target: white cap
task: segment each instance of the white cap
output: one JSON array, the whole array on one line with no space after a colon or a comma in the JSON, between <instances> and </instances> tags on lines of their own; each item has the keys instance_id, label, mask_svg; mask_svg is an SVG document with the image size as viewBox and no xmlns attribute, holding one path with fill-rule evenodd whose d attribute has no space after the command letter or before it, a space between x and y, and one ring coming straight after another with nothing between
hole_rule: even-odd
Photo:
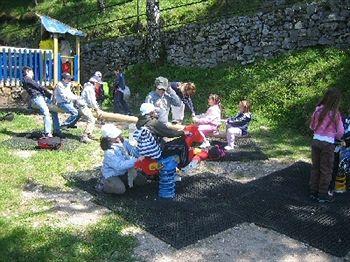
<instances>
[{"instance_id":1,"label":"white cap","mask_svg":"<svg viewBox=\"0 0 350 262\"><path fill-rule=\"evenodd\" d=\"M141 115L145 115L150 113L154 111L155 111L155 106L151 103L143 103L140 107L140 109Z\"/></svg>"},{"instance_id":2,"label":"white cap","mask_svg":"<svg viewBox=\"0 0 350 262\"><path fill-rule=\"evenodd\" d=\"M121 135L122 131L114 125L112 124L106 124L101 127L102 135L102 137L106 137L115 138L119 137Z\"/></svg>"},{"instance_id":3,"label":"white cap","mask_svg":"<svg viewBox=\"0 0 350 262\"><path fill-rule=\"evenodd\" d=\"M102 73L100 71L96 71L94 75L95 76L101 79L102 79Z\"/></svg>"}]
</instances>

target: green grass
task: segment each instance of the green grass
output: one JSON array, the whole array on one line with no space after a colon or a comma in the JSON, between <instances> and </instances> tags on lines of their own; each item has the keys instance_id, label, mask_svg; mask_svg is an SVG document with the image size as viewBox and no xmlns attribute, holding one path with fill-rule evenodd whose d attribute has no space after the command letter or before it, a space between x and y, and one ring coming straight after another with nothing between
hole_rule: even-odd
<instances>
[{"instance_id":1,"label":"green grass","mask_svg":"<svg viewBox=\"0 0 350 262\"><path fill-rule=\"evenodd\" d=\"M120 234L122 229L128 226L127 222L117 215L113 214L107 215L101 220L87 227L56 227L55 222L61 218L50 215L53 204L50 200L38 199L23 201L22 196L23 187L30 181L43 186L45 190L55 190L62 192L70 190L63 175L70 173L83 172L91 170L101 163L102 153L97 142L88 145L80 144L78 148L72 150L52 151L37 151L31 156L27 158L20 157L17 153L21 152L14 143L12 149L9 143L4 144L13 138L10 132L28 132L42 128L42 122L37 123L31 115L16 114L15 119L11 122L1 122L0 133L0 255L0 261L100 261L108 260L117 261L132 261L132 250L136 243L134 238ZM79 129L70 132L80 135L83 131Z\"/></svg>"},{"instance_id":2,"label":"green grass","mask_svg":"<svg viewBox=\"0 0 350 262\"><path fill-rule=\"evenodd\" d=\"M88 34L88 39L103 39L127 34L136 33L137 25L137 17L129 18L137 15L137 0L106 0L106 5L110 6L105 13L98 12L97 0L75 0L77 1L45 0L39 1L38 6L34 6L34 1L12 0L3 0L0 4L0 15L10 18L4 23L0 29L0 36L2 36L3 40L9 43L23 39L34 39L38 43L40 39L40 26L34 13L38 13L51 16L74 27L82 29ZM184 6L183 5L200 1L194 0L161 0L160 5L162 12L163 25L168 29L176 27L196 21L205 21L225 15L249 15L264 7L262 0L253 0L249 1L237 0L228 1L220 0L209 0L205 2ZM146 10L146 0L139 0L140 6L140 14L145 14ZM144 31L146 27L146 15L140 16L140 23L141 31ZM308 0L288 0L287 4L303 2L308 2ZM168 8L178 7L174 9Z\"/></svg>"},{"instance_id":3,"label":"green grass","mask_svg":"<svg viewBox=\"0 0 350 262\"><path fill-rule=\"evenodd\" d=\"M344 51L334 48L313 48L283 55L271 60L262 60L248 66L236 65L223 65L214 69L187 68L168 65L167 64L156 67L149 65L140 65L130 66L126 74L128 84L134 93L134 98L139 97L139 103L153 87L153 81L158 76L166 76L169 80L192 81L197 85L197 93L193 99L198 112L203 112L207 106L205 102L210 93L216 93L221 96L225 115L229 116L236 113L238 102L243 99L248 99L252 102L253 110L257 121L277 129L291 129L307 134L309 118L317 102L328 88L337 87L343 91L342 109L345 114L349 110L350 86L349 78L350 72L350 56L349 51Z\"/></svg>"}]
</instances>

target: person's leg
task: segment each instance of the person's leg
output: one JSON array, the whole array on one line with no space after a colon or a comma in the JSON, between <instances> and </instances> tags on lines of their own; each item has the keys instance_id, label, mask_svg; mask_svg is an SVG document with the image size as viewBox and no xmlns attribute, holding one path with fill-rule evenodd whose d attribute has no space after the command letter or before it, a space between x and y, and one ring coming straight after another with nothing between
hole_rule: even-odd
<instances>
[{"instance_id":1,"label":"person's leg","mask_svg":"<svg viewBox=\"0 0 350 262\"><path fill-rule=\"evenodd\" d=\"M32 107L40 110L40 112L43 116L44 124L44 129L45 135L47 135L51 136L52 134L52 121L48 106L47 105L43 96L37 96L31 100Z\"/></svg>"},{"instance_id":2,"label":"person's leg","mask_svg":"<svg viewBox=\"0 0 350 262\"><path fill-rule=\"evenodd\" d=\"M53 109L52 105L53 105L51 100L50 99L46 99L47 104L50 111L53 123L54 131L54 132L56 135L60 135L61 133L61 129L58 114L58 112Z\"/></svg>"},{"instance_id":3,"label":"person's leg","mask_svg":"<svg viewBox=\"0 0 350 262\"><path fill-rule=\"evenodd\" d=\"M105 193L116 194L124 194L126 190L125 186L122 180L117 176L113 176L103 180L103 190Z\"/></svg>"},{"instance_id":4,"label":"person's leg","mask_svg":"<svg viewBox=\"0 0 350 262\"><path fill-rule=\"evenodd\" d=\"M72 103L60 103L58 106L67 113L71 115L64 121L63 125L66 126L73 126L74 122L75 124L77 120L79 117L78 110L74 107Z\"/></svg>"},{"instance_id":5,"label":"person's leg","mask_svg":"<svg viewBox=\"0 0 350 262\"><path fill-rule=\"evenodd\" d=\"M319 146L320 141L314 140L312 142L311 149L312 165L309 183L310 192L311 194L318 193L319 189L320 169L320 156L321 152Z\"/></svg>"},{"instance_id":6,"label":"person's leg","mask_svg":"<svg viewBox=\"0 0 350 262\"><path fill-rule=\"evenodd\" d=\"M85 129L81 138L81 142L87 143L92 142L93 136L92 134L95 128L96 119L93 115L91 109L86 106L85 106L79 109L79 115L81 115L84 121L85 120L87 123Z\"/></svg>"},{"instance_id":7,"label":"person's leg","mask_svg":"<svg viewBox=\"0 0 350 262\"><path fill-rule=\"evenodd\" d=\"M189 161L189 149L184 139L185 138L180 137L164 144L164 147L162 151L162 157L165 158L169 156L176 155L179 157L179 168L181 168L187 165Z\"/></svg>"},{"instance_id":8,"label":"person's leg","mask_svg":"<svg viewBox=\"0 0 350 262\"><path fill-rule=\"evenodd\" d=\"M203 124L204 125L199 125L198 128L199 132L201 133L204 138L204 141L200 147L202 148L206 148L210 146L210 144L207 138L207 136L211 134L218 129L217 128L217 127L213 125Z\"/></svg>"},{"instance_id":9,"label":"person's leg","mask_svg":"<svg viewBox=\"0 0 350 262\"><path fill-rule=\"evenodd\" d=\"M172 118L173 121L176 121L180 123L182 122L184 118L185 105L181 100L181 105L179 106L171 106Z\"/></svg>"},{"instance_id":10,"label":"person's leg","mask_svg":"<svg viewBox=\"0 0 350 262\"><path fill-rule=\"evenodd\" d=\"M328 194L328 191L330 183L332 179L332 175L334 160L334 145L329 143L324 142L322 146L320 158L320 169L319 190L319 195L323 195L324 196Z\"/></svg>"},{"instance_id":11,"label":"person's leg","mask_svg":"<svg viewBox=\"0 0 350 262\"><path fill-rule=\"evenodd\" d=\"M229 128L228 128L226 133L227 141L227 146L231 148L234 148L235 144L235 138L242 135L242 132L240 128L235 127L231 127Z\"/></svg>"},{"instance_id":12,"label":"person's leg","mask_svg":"<svg viewBox=\"0 0 350 262\"><path fill-rule=\"evenodd\" d=\"M121 102L122 92L118 91L115 92L114 101L114 113L123 113L123 108Z\"/></svg>"}]
</instances>

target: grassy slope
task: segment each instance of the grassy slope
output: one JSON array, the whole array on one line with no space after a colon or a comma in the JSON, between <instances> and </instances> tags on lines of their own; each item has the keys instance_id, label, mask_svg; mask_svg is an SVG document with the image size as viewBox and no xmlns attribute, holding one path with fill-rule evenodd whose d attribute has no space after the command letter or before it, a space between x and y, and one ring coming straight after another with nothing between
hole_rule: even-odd
<instances>
[{"instance_id":1,"label":"grassy slope","mask_svg":"<svg viewBox=\"0 0 350 262\"><path fill-rule=\"evenodd\" d=\"M213 69L184 68L180 67L165 65L155 68L150 65L137 65L129 68L126 73L129 84L141 99L137 100L136 105L152 88L152 83L154 78L160 75L168 77L170 80L191 81L195 83L198 91L194 99L198 112L203 112L206 108L206 99L210 93L218 93L222 98L222 102L226 116L236 113L238 101L242 99L250 99L253 106L254 120L252 125L254 136L263 142L262 144L268 152L271 157L291 157L295 158L308 156L308 147L310 136L307 125L311 114L317 102L327 88L334 86L340 88L343 92L343 101L342 108L343 112L347 112L349 108L348 102L350 98L350 85L349 81L350 69L350 53L332 48L315 48L284 55L275 59L258 62L249 66L234 65L223 66ZM269 126L270 132L261 131L260 126Z\"/></svg>"}]
</instances>

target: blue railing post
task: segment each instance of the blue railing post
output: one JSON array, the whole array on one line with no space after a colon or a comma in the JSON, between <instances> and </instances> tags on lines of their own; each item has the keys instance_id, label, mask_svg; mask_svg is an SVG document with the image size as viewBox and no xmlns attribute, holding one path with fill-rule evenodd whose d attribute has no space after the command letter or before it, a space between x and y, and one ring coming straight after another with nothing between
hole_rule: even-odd
<instances>
[{"instance_id":1,"label":"blue railing post","mask_svg":"<svg viewBox=\"0 0 350 262\"><path fill-rule=\"evenodd\" d=\"M44 80L43 73L43 57L41 49L38 54L39 64L39 76L40 84L44 85L45 84L43 80Z\"/></svg>"},{"instance_id":2,"label":"blue railing post","mask_svg":"<svg viewBox=\"0 0 350 262\"><path fill-rule=\"evenodd\" d=\"M74 81L78 81L79 68L79 64L78 55L75 55L74 58L74 65L73 67L74 71L73 75L74 73Z\"/></svg>"}]
</instances>

